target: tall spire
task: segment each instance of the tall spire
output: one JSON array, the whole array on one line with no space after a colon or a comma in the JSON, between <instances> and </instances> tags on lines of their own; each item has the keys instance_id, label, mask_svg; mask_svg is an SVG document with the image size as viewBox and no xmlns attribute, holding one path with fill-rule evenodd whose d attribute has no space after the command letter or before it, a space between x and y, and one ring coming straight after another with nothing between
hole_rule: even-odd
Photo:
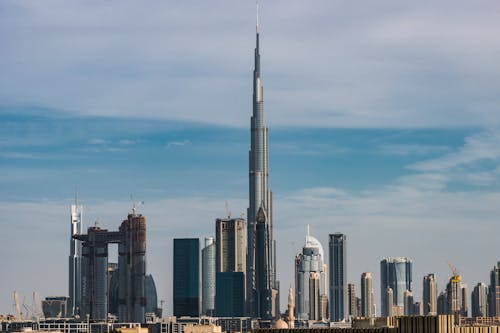
<instances>
[{"instance_id":1,"label":"tall spire","mask_svg":"<svg viewBox=\"0 0 500 333\"><path fill-rule=\"evenodd\" d=\"M259 31L259 5L258 0L256 0L256 32L258 35Z\"/></svg>"}]
</instances>

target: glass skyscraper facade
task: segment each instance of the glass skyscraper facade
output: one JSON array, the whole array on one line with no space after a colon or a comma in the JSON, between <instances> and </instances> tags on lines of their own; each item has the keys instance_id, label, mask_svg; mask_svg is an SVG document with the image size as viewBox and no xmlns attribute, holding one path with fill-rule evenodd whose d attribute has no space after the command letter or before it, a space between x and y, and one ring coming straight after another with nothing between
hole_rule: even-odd
<instances>
[{"instance_id":1,"label":"glass skyscraper facade","mask_svg":"<svg viewBox=\"0 0 500 333\"><path fill-rule=\"evenodd\" d=\"M389 306L392 302L392 306L397 307L402 310L404 306L404 292L407 290L412 292L412 262L410 258L402 257L392 258L388 257L383 259L380 264L381 272L381 281L380 285L381 289L381 296L382 316L386 316L391 313L394 313L393 309L389 309ZM389 302L386 291L389 286L392 290L393 301Z\"/></svg>"},{"instance_id":2,"label":"glass skyscraper facade","mask_svg":"<svg viewBox=\"0 0 500 333\"><path fill-rule=\"evenodd\" d=\"M200 313L199 280L199 238L180 238L174 239L173 272L173 304L174 316L178 317L185 316L198 317Z\"/></svg>"},{"instance_id":3,"label":"glass skyscraper facade","mask_svg":"<svg viewBox=\"0 0 500 333\"><path fill-rule=\"evenodd\" d=\"M329 234L329 258L330 302L330 320L336 322L344 320L346 317L347 293L347 272L346 249L346 235L339 233Z\"/></svg>"}]
</instances>

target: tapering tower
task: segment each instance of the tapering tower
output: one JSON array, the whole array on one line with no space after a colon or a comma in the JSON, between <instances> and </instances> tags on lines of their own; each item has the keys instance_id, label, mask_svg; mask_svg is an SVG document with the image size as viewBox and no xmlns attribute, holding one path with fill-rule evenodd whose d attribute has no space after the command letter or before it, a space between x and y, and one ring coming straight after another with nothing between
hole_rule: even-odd
<instances>
[{"instance_id":1,"label":"tapering tower","mask_svg":"<svg viewBox=\"0 0 500 333\"><path fill-rule=\"evenodd\" d=\"M77 196L75 193L75 203L70 207L71 220L70 243L69 266L69 294L68 315L71 316L78 315L81 304L81 272L82 250L82 245L80 240L73 238L73 235L78 235L82 233L82 216L83 206L79 205Z\"/></svg>"},{"instance_id":2,"label":"tapering tower","mask_svg":"<svg viewBox=\"0 0 500 333\"><path fill-rule=\"evenodd\" d=\"M249 207L247 213L248 222L247 255L247 307L250 316L266 319L274 318L279 311L278 284L276 280L275 251L275 242L273 238L272 209L272 193L268 186L268 129L264 122L263 88L261 78L259 39L258 8L257 8L256 37L256 45L254 57L253 86L253 113L251 119L251 145L249 153Z\"/></svg>"}]
</instances>

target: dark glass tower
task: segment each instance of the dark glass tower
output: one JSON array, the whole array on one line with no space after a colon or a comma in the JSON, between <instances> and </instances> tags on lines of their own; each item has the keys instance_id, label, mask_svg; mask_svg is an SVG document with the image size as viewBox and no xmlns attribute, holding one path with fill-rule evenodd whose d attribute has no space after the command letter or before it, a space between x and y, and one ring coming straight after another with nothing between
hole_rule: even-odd
<instances>
[{"instance_id":1,"label":"dark glass tower","mask_svg":"<svg viewBox=\"0 0 500 333\"><path fill-rule=\"evenodd\" d=\"M347 280L346 243L346 236L341 233L329 234L329 268L330 272L329 276L330 282L330 320L336 322L344 320L346 317L347 293Z\"/></svg>"},{"instance_id":2,"label":"dark glass tower","mask_svg":"<svg viewBox=\"0 0 500 333\"><path fill-rule=\"evenodd\" d=\"M273 238L272 209L272 193L268 186L268 129L265 124L264 119L263 89L261 80L260 61L258 15L257 13L256 36L256 45L254 57L253 86L253 113L251 119L251 145L249 153L249 207L247 211L248 222L247 257L247 308L250 316L266 319L271 319L279 313L279 306L278 283L276 279L275 250L275 242Z\"/></svg>"},{"instance_id":3,"label":"dark glass tower","mask_svg":"<svg viewBox=\"0 0 500 333\"><path fill-rule=\"evenodd\" d=\"M182 239L174 239L173 269L174 273L173 280L173 300L174 316L178 317L185 316L198 317L200 313L199 309L200 305L199 290L199 242L198 238L186 238Z\"/></svg>"},{"instance_id":4,"label":"dark glass tower","mask_svg":"<svg viewBox=\"0 0 500 333\"><path fill-rule=\"evenodd\" d=\"M391 314L393 306L403 309L404 303L404 292L407 290L412 292L412 263L411 259L405 257L391 258L389 257L382 260L380 264L381 270L381 305L382 307L381 312L382 316L387 316ZM386 291L389 287L393 291L391 300L387 299Z\"/></svg>"}]
</instances>

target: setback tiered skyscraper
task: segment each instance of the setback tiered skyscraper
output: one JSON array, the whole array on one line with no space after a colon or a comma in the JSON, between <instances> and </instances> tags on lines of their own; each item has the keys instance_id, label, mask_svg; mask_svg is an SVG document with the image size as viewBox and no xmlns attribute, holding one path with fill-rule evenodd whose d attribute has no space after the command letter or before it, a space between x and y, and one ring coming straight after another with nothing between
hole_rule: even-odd
<instances>
[{"instance_id":1,"label":"setback tiered skyscraper","mask_svg":"<svg viewBox=\"0 0 500 333\"><path fill-rule=\"evenodd\" d=\"M73 237L73 235L78 235L82 233L82 220L83 206L78 205L77 197L75 195L75 201L74 205L71 205L71 224L69 266L69 292L68 307L67 311L69 316L79 315L81 299L81 275L82 247L81 242Z\"/></svg>"},{"instance_id":2,"label":"setback tiered skyscraper","mask_svg":"<svg viewBox=\"0 0 500 333\"><path fill-rule=\"evenodd\" d=\"M275 318L279 313L279 284L276 278L276 269L275 242L273 236L273 226L272 193L268 186L268 129L265 125L264 118L263 89L261 79L258 16L257 12L256 37L256 45L254 58L255 66L253 74L253 113L251 119L251 145L249 153L249 207L247 211L248 244L247 249L248 253L247 264L247 309L250 316L266 319Z\"/></svg>"},{"instance_id":3,"label":"setback tiered skyscraper","mask_svg":"<svg viewBox=\"0 0 500 333\"><path fill-rule=\"evenodd\" d=\"M381 262L381 296L382 316L388 316L390 312L394 315L396 315L403 312L404 304L404 292L407 290L412 292L412 261L408 258L404 257L392 258L388 258L384 258ZM393 300L387 300L387 289L389 286L392 290ZM390 303L392 303L393 309L391 309Z\"/></svg>"},{"instance_id":4,"label":"setback tiered skyscraper","mask_svg":"<svg viewBox=\"0 0 500 333\"><path fill-rule=\"evenodd\" d=\"M344 320L346 317L347 291L347 281L346 240L346 235L339 233L329 234L329 279L330 283L329 287L330 297L330 320L336 322Z\"/></svg>"}]
</instances>

